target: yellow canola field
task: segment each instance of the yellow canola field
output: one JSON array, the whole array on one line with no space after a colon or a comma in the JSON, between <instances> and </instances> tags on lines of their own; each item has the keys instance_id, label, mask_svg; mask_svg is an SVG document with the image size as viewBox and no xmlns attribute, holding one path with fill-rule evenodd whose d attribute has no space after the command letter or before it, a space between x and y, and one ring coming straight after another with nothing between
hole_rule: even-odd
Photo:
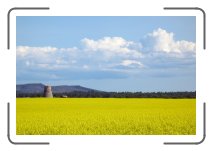
<instances>
[{"instance_id":1,"label":"yellow canola field","mask_svg":"<svg viewBox=\"0 0 212 151\"><path fill-rule=\"evenodd\" d=\"M196 135L196 99L173 99L141 98L67 98L17 98L16 103L16 131L17 135Z\"/></svg>"}]
</instances>

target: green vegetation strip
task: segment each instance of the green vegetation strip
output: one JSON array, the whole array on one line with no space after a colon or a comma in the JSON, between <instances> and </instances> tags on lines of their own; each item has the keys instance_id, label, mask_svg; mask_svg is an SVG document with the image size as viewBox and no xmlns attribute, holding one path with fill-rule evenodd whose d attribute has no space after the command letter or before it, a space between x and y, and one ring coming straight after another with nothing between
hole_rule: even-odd
<instances>
[{"instance_id":1,"label":"green vegetation strip","mask_svg":"<svg viewBox=\"0 0 212 151\"><path fill-rule=\"evenodd\" d=\"M16 131L17 135L196 135L196 99L179 99L129 98L125 99L121 98L60 98L17 98L16 103Z\"/></svg>"}]
</instances>

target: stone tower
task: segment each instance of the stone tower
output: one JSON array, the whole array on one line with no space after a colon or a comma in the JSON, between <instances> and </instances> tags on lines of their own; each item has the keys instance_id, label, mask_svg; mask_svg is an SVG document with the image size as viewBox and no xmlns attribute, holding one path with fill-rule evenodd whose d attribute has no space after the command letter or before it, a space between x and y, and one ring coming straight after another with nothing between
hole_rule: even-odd
<instances>
[{"instance_id":1,"label":"stone tower","mask_svg":"<svg viewBox=\"0 0 212 151\"><path fill-rule=\"evenodd\" d=\"M44 89L44 97L49 98L53 98L52 89L51 91L51 86L45 86Z\"/></svg>"}]
</instances>

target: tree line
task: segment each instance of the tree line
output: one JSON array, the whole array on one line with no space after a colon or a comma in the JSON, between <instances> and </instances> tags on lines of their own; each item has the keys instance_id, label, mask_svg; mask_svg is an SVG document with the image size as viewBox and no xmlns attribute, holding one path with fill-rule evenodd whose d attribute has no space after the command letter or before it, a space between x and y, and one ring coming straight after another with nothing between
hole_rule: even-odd
<instances>
[{"instance_id":1,"label":"tree line","mask_svg":"<svg viewBox=\"0 0 212 151\"><path fill-rule=\"evenodd\" d=\"M56 97L60 98L61 97L66 98L64 97L73 98L196 98L196 91L192 92L186 92L188 91L182 92L109 92L95 91L83 92L77 91L73 91L75 92L63 93L53 93L53 96ZM43 97L43 93L16 93L16 97L18 98L27 97Z\"/></svg>"}]
</instances>

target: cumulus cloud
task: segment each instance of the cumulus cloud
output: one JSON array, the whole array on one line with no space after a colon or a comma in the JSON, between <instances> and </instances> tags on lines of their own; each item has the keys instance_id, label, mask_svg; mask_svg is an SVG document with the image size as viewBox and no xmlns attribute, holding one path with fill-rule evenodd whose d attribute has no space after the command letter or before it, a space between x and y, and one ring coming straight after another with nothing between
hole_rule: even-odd
<instances>
[{"instance_id":1,"label":"cumulus cloud","mask_svg":"<svg viewBox=\"0 0 212 151\"><path fill-rule=\"evenodd\" d=\"M134 60L123 60L121 63L121 65L129 67L134 67L143 68L144 66L141 62Z\"/></svg>"},{"instance_id":2,"label":"cumulus cloud","mask_svg":"<svg viewBox=\"0 0 212 151\"><path fill-rule=\"evenodd\" d=\"M103 77L105 78L110 77L109 74L115 77L126 77L133 73L143 73L157 70L164 70L165 73L170 74L168 68L180 72L185 66L190 67L195 69L195 43L184 40L174 40L174 34L163 29L159 28L148 34L147 34L141 43L127 40L121 37L104 37L96 40L88 38L82 38L80 47L62 48L58 48L49 46L41 47L17 46L16 56L17 54L17 61L18 77L22 77L23 73L29 75L25 72L32 72L37 73L32 75L43 74L43 76L48 77L47 73L51 73L52 77L59 79L59 77L64 78L61 73L67 73L73 78L76 74L76 79L80 77L80 73L86 74L90 73L89 79L93 76L99 78ZM86 78L85 75L80 78Z\"/></svg>"},{"instance_id":3,"label":"cumulus cloud","mask_svg":"<svg viewBox=\"0 0 212 151\"><path fill-rule=\"evenodd\" d=\"M103 38L96 40L85 38L81 40L82 44L80 48L76 47L68 48L58 48L49 46L47 47L37 47L21 46L17 46L17 53L16 51L17 56L18 64L30 68L34 68L53 69L51 70L58 69L63 69L68 68L66 69L96 70L107 69L105 68L111 69L112 64L117 64L123 60L129 59L134 60L142 58L141 47L141 43L136 43L132 41L128 41L120 37L103 37ZM133 63L136 64L136 62Z\"/></svg>"},{"instance_id":4,"label":"cumulus cloud","mask_svg":"<svg viewBox=\"0 0 212 151\"><path fill-rule=\"evenodd\" d=\"M25 66L31 68L38 68L55 69L66 68L70 67L70 65L74 63L75 60L70 59L76 57L77 48L76 47L70 48L63 48L49 47L51 46L45 47L37 47L21 46L17 46L16 51L17 60L17 64L20 66Z\"/></svg>"},{"instance_id":5,"label":"cumulus cloud","mask_svg":"<svg viewBox=\"0 0 212 151\"><path fill-rule=\"evenodd\" d=\"M54 52L58 49L55 47L49 47L51 46L45 47L37 47L21 46L17 46L16 53L17 57L24 57L30 54L36 55L37 56L41 56L43 54L48 54L52 52Z\"/></svg>"},{"instance_id":6,"label":"cumulus cloud","mask_svg":"<svg viewBox=\"0 0 212 151\"><path fill-rule=\"evenodd\" d=\"M174 38L174 33L170 32L167 32L166 30L159 28L156 30L155 30L151 33L147 34L147 36L145 36L144 41L147 49L150 51L152 50L158 52L164 52L169 54L171 53L180 54L191 53L195 53L195 43L183 40L177 41Z\"/></svg>"},{"instance_id":7,"label":"cumulus cloud","mask_svg":"<svg viewBox=\"0 0 212 151\"><path fill-rule=\"evenodd\" d=\"M142 46L140 43L136 43L132 41L128 41L124 39L121 37L104 37L101 39L95 40L87 38L82 39L82 43L85 48L85 50L90 51L96 52L100 52L104 54L104 56L111 57L119 55L120 56L126 57L141 58L142 56L141 50Z\"/></svg>"}]
</instances>

